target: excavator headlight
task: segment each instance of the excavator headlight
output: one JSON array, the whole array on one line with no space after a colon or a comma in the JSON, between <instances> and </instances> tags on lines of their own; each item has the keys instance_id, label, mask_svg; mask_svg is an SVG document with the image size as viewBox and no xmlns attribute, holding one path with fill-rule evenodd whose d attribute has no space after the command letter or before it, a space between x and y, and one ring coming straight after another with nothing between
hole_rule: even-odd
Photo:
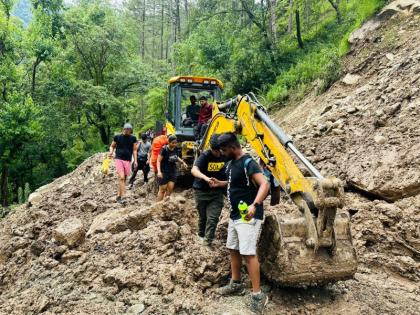
<instances>
[{"instance_id":1,"label":"excavator headlight","mask_svg":"<svg viewBox=\"0 0 420 315\"><path fill-rule=\"evenodd\" d=\"M181 78L180 81L181 82L186 82L186 79Z\"/></svg>"},{"instance_id":2,"label":"excavator headlight","mask_svg":"<svg viewBox=\"0 0 420 315\"><path fill-rule=\"evenodd\" d=\"M193 83L193 80L192 79L188 79L187 82L189 83Z\"/></svg>"},{"instance_id":3,"label":"excavator headlight","mask_svg":"<svg viewBox=\"0 0 420 315\"><path fill-rule=\"evenodd\" d=\"M210 83L213 85L217 84L216 83L216 81L211 81Z\"/></svg>"},{"instance_id":4,"label":"excavator headlight","mask_svg":"<svg viewBox=\"0 0 420 315\"><path fill-rule=\"evenodd\" d=\"M204 80L203 83L205 84L209 84L209 81L208 80Z\"/></svg>"}]
</instances>

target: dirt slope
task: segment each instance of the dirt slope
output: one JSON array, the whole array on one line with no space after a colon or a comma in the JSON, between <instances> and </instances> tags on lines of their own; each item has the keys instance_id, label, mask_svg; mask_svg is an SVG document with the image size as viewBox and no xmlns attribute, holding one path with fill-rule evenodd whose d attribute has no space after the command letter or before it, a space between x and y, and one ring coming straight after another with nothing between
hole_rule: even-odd
<instances>
[{"instance_id":1,"label":"dirt slope","mask_svg":"<svg viewBox=\"0 0 420 315\"><path fill-rule=\"evenodd\" d=\"M214 288L225 283L229 276L227 253L224 247L227 221L225 208L213 250L202 246L195 235L196 216L191 190L179 191L169 200L156 204L148 186L140 186L130 193L127 206L123 207L114 201L115 175L103 176L99 170L103 155L98 154L85 161L77 170L45 187L32 197L32 207L22 207L0 222L0 314L247 314L247 297L233 298L220 298L214 295ZM347 183L346 208L351 214L353 236L360 263L355 279L320 288L298 289L278 288L268 283L263 284L272 299L265 314L416 314L420 306L420 194L419 141L420 31L419 16L409 15L391 19L386 25L355 44L352 54L346 58L347 84L338 81L325 95L309 97L292 111L278 113L277 119L294 138L295 142L323 173L338 176ZM285 198L280 205L270 210L275 211L291 206Z\"/></svg>"}]
</instances>

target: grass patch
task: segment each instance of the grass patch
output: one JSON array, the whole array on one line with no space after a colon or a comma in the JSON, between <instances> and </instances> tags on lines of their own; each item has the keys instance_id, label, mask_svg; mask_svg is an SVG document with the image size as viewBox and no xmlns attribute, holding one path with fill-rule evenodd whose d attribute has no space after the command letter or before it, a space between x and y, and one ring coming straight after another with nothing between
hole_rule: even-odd
<instances>
[{"instance_id":1,"label":"grass patch","mask_svg":"<svg viewBox=\"0 0 420 315\"><path fill-rule=\"evenodd\" d=\"M341 10L344 18L340 25L335 18L335 14L328 8L322 20L316 26L306 31L303 37L305 48L301 49L298 47L294 35L285 37L278 45L281 53L278 57L281 67L275 83L267 90L267 100L271 103L278 105L283 105L290 99L292 94L294 100L303 98L306 93L313 87L315 81L321 81L317 85L317 94L325 92L342 74L342 67L340 57L348 53L350 46L348 39L351 33L362 25L365 20L377 12L387 2L384 0L354 0L341 3Z\"/></svg>"}]
</instances>

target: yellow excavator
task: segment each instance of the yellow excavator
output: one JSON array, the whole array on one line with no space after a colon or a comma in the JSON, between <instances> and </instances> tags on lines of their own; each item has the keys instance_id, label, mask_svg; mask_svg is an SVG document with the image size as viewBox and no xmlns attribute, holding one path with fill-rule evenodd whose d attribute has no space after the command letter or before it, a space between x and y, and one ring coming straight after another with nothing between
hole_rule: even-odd
<instances>
[{"instance_id":1,"label":"yellow excavator","mask_svg":"<svg viewBox=\"0 0 420 315\"><path fill-rule=\"evenodd\" d=\"M324 178L321 174L294 145L292 139L276 124L271 120L264 106L260 104L254 94L240 95L224 102L220 102L220 96L224 85L218 79L187 76L173 77L169 82L169 115L167 115L166 129L168 133L177 135L180 143L180 157L192 166L195 154L207 149L212 135L227 132L234 132L244 138L252 149L267 166L279 183L282 189L299 209L299 214L292 217L286 215L272 214L266 217L259 247L259 255L264 275L271 280L283 285L294 286L302 286L327 283L352 278L357 268L357 259L351 236L349 214L341 209L344 205L344 194L341 182L335 178ZM213 114L203 137L199 143L194 140L193 125L183 125L185 109L192 94L196 96L205 96L213 101ZM296 162L302 165L311 176L304 176Z\"/></svg>"}]
</instances>

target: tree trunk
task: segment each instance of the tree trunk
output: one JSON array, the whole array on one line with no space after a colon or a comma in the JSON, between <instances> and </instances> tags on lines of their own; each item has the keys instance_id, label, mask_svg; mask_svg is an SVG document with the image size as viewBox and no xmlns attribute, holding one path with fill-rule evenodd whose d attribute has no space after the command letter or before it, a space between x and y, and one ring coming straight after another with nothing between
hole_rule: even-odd
<instances>
[{"instance_id":1,"label":"tree trunk","mask_svg":"<svg viewBox=\"0 0 420 315\"><path fill-rule=\"evenodd\" d=\"M141 44L141 54L143 60L145 57L145 28L146 10L146 0L143 0L142 15L142 27Z\"/></svg>"},{"instance_id":2,"label":"tree trunk","mask_svg":"<svg viewBox=\"0 0 420 315\"><path fill-rule=\"evenodd\" d=\"M164 48L163 44L164 28L164 2L165 1L161 0L161 17L160 40L160 59L163 59L163 54Z\"/></svg>"},{"instance_id":3,"label":"tree trunk","mask_svg":"<svg viewBox=\"0 0 420 315\"><path fill-rule=\"evenodd\" d=\"M187 20L185 21L186 27L186 34L188 35L190 31L189 20L189 13L188 0L184 0L185 19Z\"/></svg>"},{"instance_id":4,"label":"tree trunk","mask_svg":"<svg viewBox=\"0 0 420 315\"><path fill-rule=\"evenodd\" d=\"M340 23L342 22L342 18L339 6L340 6L340 0L328 0L329 2L336 12L336 14L337 22Z\"/></svg>"},{"instance_id":5,"label":"tree trunk","mask_svg":"<svg viewBox=\"0 0 420 315\"><path fill-rule=\"evenodd\" d=\"M301 36L301 32L300 17L299 10L297 10L295 11L296 19L296 30L297 40L300 48L303 49L304 47L303 41Z\"/></svg>"},{"instance_id":6,"label":"tree trunk","mask_svg":"<svg viewBox=\"0 0 420 315\"><path fill-rule=\"evenodd\" d=\"M8 206L8 166L5 162L3 165L2 171L0 184L1 200L1 205L4 207Z\"/></svg>"},{"instance_id":7,"label":"tree trunk","mask_svg":"<svg viewBox=\"0 0 420 315\"><path fill-rule=\"evenodd\" d=\"M32 73L32 77L31 94L33 98L34 96L34 94L36 86L36 74L37 68L40 63L38 56L33 65Z\"/></svg>"},{"instance_id":8,"label":"tree trunk","mask_svg":"<svg viewBox=\"0 0 420 315\"><path fill-rule=\"evenodd\" d=\"M7 90L5 82L3 82L2 85L2 97L5 102L7 102Z\"/></svg>"},{"instance_id":9,"label":"tree trunk","mask_svg":"<svg viewBox=\"0 0 420 315\"><path fill-rule=\"evenodd\" d=\"M104 125L100 125L98 128L100 133L101 140L105 146L110 144L109 137L109 133Z\"/></svg>"},{"instance_id":10,"label":"tree trunk","mask_svg":"<svg viewBox=\"0 0 420 315\"><path fill-rule=\"evenodd\" d=\"M270 7L270 27L272 35L274 42L277 42L277 18L276 14L277 0L268 0L268 3Z\"/></svg>"},{"instance_id":11,"label":"tree trunk","mask_svg":"<svg viewBox=\"0 0 420 315\"><path fill-rule=\"evenodd\" d=\"M180 8L180 0L176 0L176 25L177 29L178 37L181 38L181 25Z\"/></svg>"},{"instance_id":12,"label":"tree trunk","mask_svg":"<svg viewBox=\"0 0 420 315\"><path fill-rule=\"evenodd\" d=\"M152 56L156 56L157 52L156 45L156 35L157 35L155 27L156 23L152 22L154 23L151 23L151 30L152 36L151 34L152 40L151 48ZM156 16L156 2L154 2L153 6L153 10L152 14L153 20L151 21L155 20Z\"/></svg>"},{"instance_id":13,"label":"tree trunk","mask_svg":"<svg viewBox=\"0 0 420 315\"><path fill-rule=\"evenodd\" d=\"M308 0L307 0L305 1L304 2L304 28L306 27L308 30L310 26L311 15L311 13L312 7L311 9L312 1Z\"/></svg>"},{"instance_id":14,"label":"tree trunk","mask_svg":"<svg viewBox=\"0 0 420 315\"><path fill-rule=\"evenodd\" d=\"M291 34L292 33L293 21L292 9L293 5L293 0L289 0L289 8L290 12L288 20L288 26L287 30L288 34Z\"/></svg>"}]
</instances>

